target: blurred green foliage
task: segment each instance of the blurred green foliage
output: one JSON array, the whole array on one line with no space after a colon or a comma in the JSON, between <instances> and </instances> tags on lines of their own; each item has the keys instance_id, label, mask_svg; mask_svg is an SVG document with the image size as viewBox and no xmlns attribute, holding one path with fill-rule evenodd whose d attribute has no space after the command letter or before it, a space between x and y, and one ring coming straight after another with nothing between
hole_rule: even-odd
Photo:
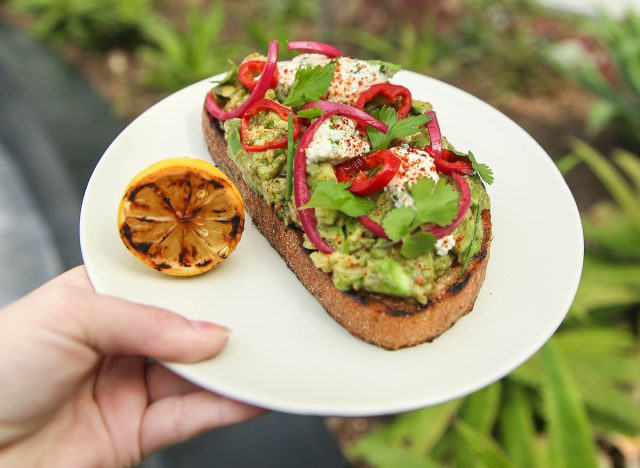
<instances>
[{"instance_id":1,"label":"blurred green foliage","mask_svg":"<svg viewBox=\"0 0 640 468\"><path fill-rule=\"evenodd\" d=\"M247 51L240 46L222 40L222 29L225 23L226 13L222 3L217 1L207 11L192 3L185 12L184 25L181 27L158 16L148 21L145 31L149 44L141 48L139 52L143 70L142 79L147 86L166 91L173 91L186 85L223 71L229 67L228 60L232 58L236 59Z\"/></svg>"},{"instance_id":2,"label":"blurred green foliage","mask_svg":"<svg viewBox=\"0 0 640 468\"><path fill-rule=\"evenodd\" d=\"M17 12L30 14L33 18L32 28L35 34L54 43L72 42L86 49L105 50L115 46L134 47L144 40L144 26L153 9L153 0L38 0L11 0L8 7Z\"/></svg>"},{"instance_id":3,"label":"blurred green foliage","mask_svg":"<svg viewBox=\"0 0 640 468\"><path fill-rule=\"evenodd\" d=\"M227 59L237 60L252 50L264 52L270 39L314 39L332 42L357 56L379 58L459 84L486 98L551 91L565 82L557 70L559 62L566 74L598 98L587 124L592 134L612 124L634 142L640 143L640 21L636 15L620 21L600 16L588 30L601 39L604 49L594 56L590 41L579 36L557 45L551 37L535 29L537 20L551 24L558 20L531 0L471 0L461 1L433 0L422 16L395 14L396 0L362 2L339 27L332 27L331 17L345 13L327 10L328 1L290 0L187 3L183 18L162 17L154 0L10 0L11 9L31 14L34 32L57 43L70 42L91 50L130 45L140 60L142 84L166 93L227 69ZM612 196L582 216L587 248L582 281L569 315L559 332L540 352L506 378L466 398L398 416L392 422L358 440L346 453L353 460L364 460L376 467L424 467L443 466L586 467L596 465L596 438L615 433L640 434L640 406L629 395L640 387L640 367L637 320L640 297L640 157L627 151L613 150L610 160L584 142L574 142L572 153L558 163L564 173L583 163L597 175ZM382 10L384 22L369 13ZM446 4L456 8L438 8Z\"/></svg>"},{"instance_id":4,"label":"blurred green foliage","mask_svg":"<svg viewBox=\"0 0 640 468\"><path fill-rule=\"evenodd\" d=\"M623 320L630 312L637 316L640 299L640 157L623 150L614 151L612 163L585 142L576 141L572 153L559 163L566 173L582 162L595 173L611 195L611 199L598 203L582 218L587 248L582 281L568 317L561 329L538 354L501 381L460 400L398 416L389 424L357 441L347 453L354 460L362 459L377 467L393 467L396 460L404 460L405 466L424 467L448 465L464 467L597 467L595 441L598 436L615 433L640 434L640 407L631 394L640 387L640 356L637 335L630 322Z\"/></svg>"},{"instance_id":5,"label":"blurred green foliage","mask_svg":"<svg viewBox=\"0 0 640 468\"><path fill-rule=\"evenodd\" d=\"M640 149L640 95L640 17L636 14L629 14L622 21L602 14L595 20L587 20L584 29L586 33L600 40L605 49L600 50L597 44L590 43L584 37L579 40L568 40L553 47L549 54L552 61L570 77L586 90L593 94L598 99L591 110L587 125L588 132L592 135L600 132L609 125L622 137L633 143Z\"/></svg>"}]
</instances>

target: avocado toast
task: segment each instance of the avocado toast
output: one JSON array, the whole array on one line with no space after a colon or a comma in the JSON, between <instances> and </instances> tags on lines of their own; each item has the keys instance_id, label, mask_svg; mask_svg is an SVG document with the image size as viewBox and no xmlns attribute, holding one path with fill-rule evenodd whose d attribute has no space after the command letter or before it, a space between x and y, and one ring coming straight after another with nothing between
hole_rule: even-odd
<instances>
[{"instance_id":1,"label":"avocado toast","mask_svg":"<svg viewBox=\"0 0 640 468\"><path fill-rule=\"evenodd\" d=\"M343 57L337 49L318 43L289 43L290 48L318 53L302 53L291 61L277 64L277 43L272 40L268 57L250 55L207 95L203 112L203 133L212 158L234 181L256 226L297 276L336 321L358 338L387 349L397 349L432 340L452 326L462 316L471 311L486 272L491 238L490 204L482 179L491 183L491 170L477 162L472 153L460 154L440 135L436 114L428 103L414 100L408 89L387 82L398 69L394 64Z\"/></svg>"}]
</instances>

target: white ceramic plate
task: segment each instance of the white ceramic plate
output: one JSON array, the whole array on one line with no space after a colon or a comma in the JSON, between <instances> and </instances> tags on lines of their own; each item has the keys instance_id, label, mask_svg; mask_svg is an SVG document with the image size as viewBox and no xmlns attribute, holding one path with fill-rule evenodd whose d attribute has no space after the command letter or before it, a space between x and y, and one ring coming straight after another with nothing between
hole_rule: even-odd
<instances>
[{"instance_id":1,"label":"white ceramic plate","mask_svg":"<svg viewBox=\"0 0 640 468\"><path fill-rule=\"evenodd\" d=\"M80 223L81 245L87 270L96 291L173 310L191 318L218 322L234 329L227 348L217 358L194 365L167 364L176 372L210 390L269 409L302 414L355 416L400 412L442 402L468 394L504 376L528 358L551 336L566 314L578 286L583 261L583 239L579 215L571 193L549 156L524 130L488 104L448 84L410 72L399 72L394 81L410 88L415 98L433 102L443 133L461 150L472 149L479 160L492 166L496 180L488 189L491 198L494 236L487 275L473 311L434 342L390 353L352 337L323 310L248 219L239 248L221 266L204 275L186 279L167 277L139 263L124 247L117 232L116 215L119 200L129 180L148 165L166 157L187 156L209 160L202 134L200 121L203 98L212 85L208 80L187 87L149 109L119 135L100 160L85 192Z\"/></svg>"}]
</instances>

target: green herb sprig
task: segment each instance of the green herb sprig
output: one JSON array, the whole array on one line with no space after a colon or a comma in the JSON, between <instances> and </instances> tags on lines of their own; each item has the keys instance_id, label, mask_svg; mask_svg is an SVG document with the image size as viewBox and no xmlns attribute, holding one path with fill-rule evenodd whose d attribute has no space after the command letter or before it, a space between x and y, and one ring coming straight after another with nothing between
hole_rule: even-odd
<instances>
[{"instance_id":1,"label":"green herb sprig","mask_svg":"<svg viewBox=\"0 0 640 468\"><path fill-rule=\"evenodd\" d=\"M312 208L319 208L332 209L340 211L351 217L359 217L370 213L375 207L375 202L367 198L356 196L348 190L350 182L338 182L334 180L325 180L318 183L308 203L299 209Z\"/></svg>"},{"instance_id":2,"label":"green herb sprig","mask_svg":"<svg viewBox=\"0 0 640 468\"><path fill-rule=\"evenodd\" d=\"M458 209L458 192L440 178L436 184L432 179L425 177L420 179L411 187L410 192L415 206L395 208L388 213L383 220L382 225L388 237L394 241L402 241L401 254L407 258L414 258L430 250L435 245L435 238L431 233L423 232L412 234L417 228L426 223L434 223L441 226L451 223L457 215Z\"/></svg>"},{"instance_id":3,"label":"green herb sprig","mask_svg":"<svg viewBox=\"0 0 640 468\"><path fill-rule=\"evenodd\" d=\"M398 121L396 110L387 106L383 106L382 108L374 110L371 115L385 124L389 127L387 133L383 133L370 126L367 127L367 132L372 146L372 150L375 151L388 148L391 143L395 139L412 135L418 132L421 126L427 123L432 117L427 115L411 116Z\"/></svg>"},{"instance_id":4,"label":"green herb sprig","mask_svg":"<svg viewBox=\"0 0 640 468\"><path fill-rule=\"evenodd\" d=\"M293 84L283 104L289 107L296 107L304 105L307 102L319 99L325 94L329 87L333 78L335 71L335 64L331 62L323 66L318 65L314 67L301 67L297 70Z\"/></svg>"}]
</instances>

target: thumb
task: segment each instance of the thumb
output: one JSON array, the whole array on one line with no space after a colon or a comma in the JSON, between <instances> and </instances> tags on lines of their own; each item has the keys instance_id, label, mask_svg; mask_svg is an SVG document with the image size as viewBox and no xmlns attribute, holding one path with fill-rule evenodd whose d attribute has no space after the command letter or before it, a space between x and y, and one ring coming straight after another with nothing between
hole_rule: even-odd
<instances>
[{"instance_id":1,"label":"thumb","mask_svg":"<svg viewBox=\"0 0 640 468\"><path fill-rule=\"evenodd\" d=\"M63 325L66 333L103 354L143 355L157 359L181 362L195 362L217 355L226 344L230 330L226 327L209 322L191 321L175 313L156 307L139 304L77 288L64 287L66 299L62 301L63 314L66 318Z\"/></svg>"}]
</instances>

